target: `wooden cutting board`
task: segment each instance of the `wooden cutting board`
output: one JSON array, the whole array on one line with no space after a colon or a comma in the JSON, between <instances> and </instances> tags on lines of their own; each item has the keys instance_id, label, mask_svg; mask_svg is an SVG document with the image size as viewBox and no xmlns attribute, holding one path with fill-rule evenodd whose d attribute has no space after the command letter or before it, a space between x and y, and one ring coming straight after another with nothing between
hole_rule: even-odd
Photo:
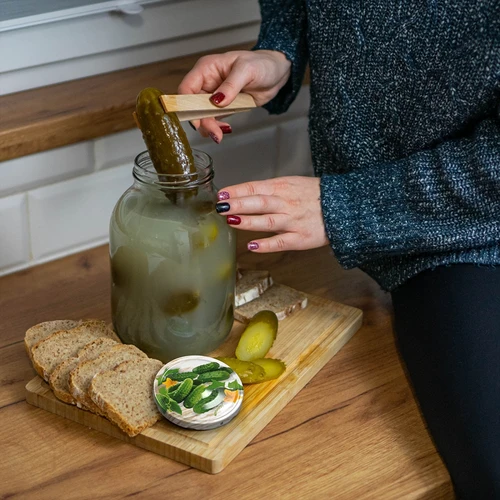
<instances>
[{"instance_id":1,"label":"wooden cutting board","mask_svg":"<svg viewBox=\"0 0 500 500\"><path fill-rule=\"evenodd\" d=\"M212 474L222 471L244 448L347 342L361 326L362 312L358 309L310 295L307 308L279 322L278 338L268 356L281 359L287 364L287 370L279 379L265 383L245 386L244 398L241 411L230 423L218 429L203 431L187 430L174 425L164 419L135 437L131 439L106 419L57 400L49 387L41 378L35 377L26 385L26 401L31 404L164 456ZM244 325L235 322L228 341L211 356L233 356Z\"/></svg>"}]
</instances>

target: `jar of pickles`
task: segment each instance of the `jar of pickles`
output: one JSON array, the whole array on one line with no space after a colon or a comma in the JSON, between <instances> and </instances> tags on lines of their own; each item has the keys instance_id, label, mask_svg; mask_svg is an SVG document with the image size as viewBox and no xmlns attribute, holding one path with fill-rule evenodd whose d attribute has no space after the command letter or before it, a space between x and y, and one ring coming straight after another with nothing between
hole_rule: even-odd
<instances>
[{"instance_id":1,"label":"jar of pickles","mask_svg":"<svg viewBox=\"0 0 500 500\"><path fill-rule=\"evenodd\" d=\"M138 154L133 167L134 184L121 196L114 209L110 224L110 251L112 282L112 313L114 327L123 342L134 344L150 356L166 362L180 356L194 354L206 354L218 347L226 338L232 328L236 264L234 231L215 210L216 190L213 184L213 168L211 158L204 152L193 150L195 172L180 175L160 175L154 168L148 152Z\"/></svg>"}]
</instances>

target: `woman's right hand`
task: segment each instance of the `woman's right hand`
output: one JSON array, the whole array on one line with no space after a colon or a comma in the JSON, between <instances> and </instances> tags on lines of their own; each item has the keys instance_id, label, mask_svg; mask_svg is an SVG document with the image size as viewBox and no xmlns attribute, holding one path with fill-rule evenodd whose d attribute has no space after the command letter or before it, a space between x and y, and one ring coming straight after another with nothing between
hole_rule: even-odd
<instances>
[{"instance_id":1,"label":"woman's right hand","mask_svg":"<svg viewBox=\"0 0 500 500\"><path fill-rule=\"evenodd\" d=\"M180 94L212 93L211 101L221 108L221 116L225 106L231 103L239 92L244 92L252 95L258 107L270 101L286 83L290 75L291 64L284 54L278 51L262 50L254 51L233 51L222 54L205 56L199 59L193 68L184 78L178 88ZM231 125L211 118L191 122L200 132L204 136L210 136L217 144L222 140L223 130Z\"/></svg>"}]
</instances>

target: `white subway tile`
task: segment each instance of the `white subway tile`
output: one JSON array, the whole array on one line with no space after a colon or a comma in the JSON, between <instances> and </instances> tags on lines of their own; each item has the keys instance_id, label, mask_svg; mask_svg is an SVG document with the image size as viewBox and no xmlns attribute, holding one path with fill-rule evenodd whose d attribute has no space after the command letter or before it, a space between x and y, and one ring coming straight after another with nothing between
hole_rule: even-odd
<instances>
[{"instance_id":1,"label":"white subway tile","mask_svg":"<svg viewBox=\"0 0 500 500\"><path fill-rule=\"evenodd\" d=\"M20 194L0 199L0 273L10 267L18 266L29 261L30 256L28 220L26 198L25 194Z\"/></svg>"},{"instance_id":2,"label":"white subway tile","mask_svg":"<svg viewBox=\"0 0 500 500\"><path fill-rule=\"evenodd\" d=\"M93 149L92 141L80 143L5 161L0 163L0 196L36 187L91 172L94 164Z\"/></svg>"},{"instance_id":3,"label":"white subway tile","mask_svg":"<svg viewBox=\"0 0 500 500\"><path fill-rule=\"evenodd\" d=\"M131 169L135 158L138 154L146 149L141 132L138 128L110 135L94 140L95 154L95 165L97 170L104 169L129 164Z\"/></svg>"},{"instance_id":4,"label":"white subway tile","mask_svg":"<svg viewBox=\"0 0 500 500\"><path fill-rule=\"evenodd\" d=\"M52 254L64 252L71 253L72 249L95 242L96 244L107 240L110 215L116 202L121 195L133 183L131 165L124 165L76 179L33 190L28 193L33 255L35 259L46 259Z\"/></svg>"},{"instance_id":5,"label":"white subway tile","mask_svg":"<svg viewBox=\"0 0 500 500\"><path fill-rule=\"evenodd\" d=\"M277 152L277 132L275 127L269 127L264 129L246 133L227 135L220 145L209 143L200 148L212 157L214 162L215 177L214 182L218 188L247 181L268 179L276 176Z\"/></svg>"},{"instance_id":6,"label":"white subway tile","mask_svg":"<svg viewBox=\"0 0 500 500\"><path fill-rule=\"evenodd\" d=\"M311 157L310 146L307 128L308 124L307 118L299 118L292 121L279 124L278 128L279 148L277 175L281 176L298 175L313 175L312 161Z\"/></svg>"}]
</instances>

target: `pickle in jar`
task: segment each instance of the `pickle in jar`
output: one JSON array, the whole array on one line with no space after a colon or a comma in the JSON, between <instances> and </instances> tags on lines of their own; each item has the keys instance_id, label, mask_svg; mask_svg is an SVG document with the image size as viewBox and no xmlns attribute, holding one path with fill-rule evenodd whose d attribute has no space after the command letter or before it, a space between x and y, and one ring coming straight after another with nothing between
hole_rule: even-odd
<instances>
[{"instance_id":1,"label":"pickle in jar","mask_svg":"<svg viewBox=\"0 0 500 500\"><path fill-rule=\"evenodd\" d=\"M138 122L153 165L158 174L161 181L174 182L185 184L189 183L197 178L193 153L184 130L176 114L165 112L159 99L162 94L160 90L153 88L146 88L139 93L136 103L136 117ZM182 193L169 193L168 197L175 203L183 196L188 197L194 193L192 189Z\"/></svg>"}]
</instances>

